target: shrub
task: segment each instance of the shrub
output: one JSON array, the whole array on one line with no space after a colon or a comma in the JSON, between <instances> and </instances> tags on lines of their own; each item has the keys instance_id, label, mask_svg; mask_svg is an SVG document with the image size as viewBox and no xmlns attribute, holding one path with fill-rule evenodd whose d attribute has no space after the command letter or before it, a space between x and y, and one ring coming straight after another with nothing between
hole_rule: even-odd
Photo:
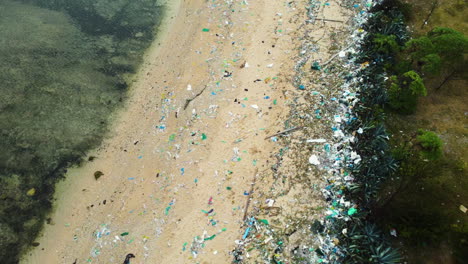
<instances>
[{"instance_id":1,"label":"shrub","mask_svg":"<svg viewBox=\"0 0 468 264\"><path fill-rule=\"evenodd\" d=\"M424 96L428 95L424 84L422 79L419 75L419 74L414 71L409 71L404 74L403 75L403 85L408 85L410 91L413 96L420 96L420 95Z\"/></svg>"},{"instance_id":2,"label":"shrub","mask_svg":"<svg viewBox=\"0 0 468 264\"><path fill-rule=\"evenodd\" d=\"M403 114L409 114L413 113L416 109L417 104L417 100L419 96L426 96L427 92L424 84L422 79L419 74L414 71L408 71L399 78L395 76L390 77L388 82L389 106L393 109Z\"/></svg>"},{"instance_id":3,"label":"shrub","mask_svg":"<svg viewBox=\"0 0 468 264\"><path fill-rule=\"evenodd\" d=\"M397 53L400 49L400 47L397 42L396 40L396 36L395 35L391 35L375 34L375 36L373 40L374 45L374 49L379 52L386 54L393 54Z\"/></svg>"},{"instance_id":4,"label":"shrub","mask_svg":"<svg viewBox=\"0 0 468 264\"><path fill-rule=\"evenodd\" d=\"M438 54L430 54L421 59L421 61L423 64L422 68L421 68L423 72L428 73L432 75L436 75L440 73L442 63L442 59L441 58Z\"/></svg>"},{"instance_id":5,"label":"shrub","mask_svg":"<svg viewBox=\"0 0 468 264\"><path fill-rule=\"evenodd\" d=\"M417 141L420 145L422 147L421 156L429 160L435 160L439 159L442 155L442 142L440 138L434 132L422 130L418 131Z\"/></svg>"}]
</instances>

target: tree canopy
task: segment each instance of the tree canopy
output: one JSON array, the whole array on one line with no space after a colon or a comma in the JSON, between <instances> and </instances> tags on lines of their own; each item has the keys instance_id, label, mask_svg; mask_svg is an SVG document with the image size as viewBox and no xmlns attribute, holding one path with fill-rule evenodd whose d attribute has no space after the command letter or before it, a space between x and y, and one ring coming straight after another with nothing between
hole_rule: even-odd
<instances>
[{"instance_id":1,"label":"tree canopy","mask_svg":"<svg viewBox=\"0 0 468 264\"><path fill-rule=\"evenodd\" d=\"M462 65L465 61L464 55L467 51L468 47L468 38L461 33L453 29L449 28L438 27L429 32L424 36L410 40L406 44L405 50L408 54L411 60L416 63L423 72L429 74L437 74L441 72L442 67L456 69Z\"/></svg>"}]
</instances>

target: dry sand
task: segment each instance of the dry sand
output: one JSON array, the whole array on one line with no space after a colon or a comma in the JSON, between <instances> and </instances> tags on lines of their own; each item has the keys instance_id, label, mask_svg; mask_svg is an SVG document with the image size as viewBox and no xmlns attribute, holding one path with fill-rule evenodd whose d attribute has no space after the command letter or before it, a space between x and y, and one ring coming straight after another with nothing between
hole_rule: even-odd
<instances>
[{"instance_id":1,"label":"dry sand","mask_svg":"<svg viewBox=\"0 0 468 264\"><path fill-rule=\"evenodd\" d=\"M118 113L108 140L97 150L89 155L98 157L79 168L70 169L66 180L59 184L54 212L39 241L40 245L26 255L23 263L122 263L127 253L136 254L131 263L230 263L233 258L229 254L235 246L234 241L242 236L242 227L246 203L255 175L269 169L272 161L270 155L280 148L277 143L263 138L283 129L284 118L288 113L286 90L291 90L298 42L293 40L302 21L297 22L298 8L287 1L259 0L255 1L225 0L221 1L181 0L172 3L172 14L167 17L166 27L147 54L145 62L136 78L125 108ZM217 235L211 240L207 240L195 259L190 247L195 237L208 238ZM101 171L105 174L97 180L93 179L95 171ZM202 211L214 210L209 216ZM190 97L194 99L183 109Z\"/></svg>"}]
</instances>

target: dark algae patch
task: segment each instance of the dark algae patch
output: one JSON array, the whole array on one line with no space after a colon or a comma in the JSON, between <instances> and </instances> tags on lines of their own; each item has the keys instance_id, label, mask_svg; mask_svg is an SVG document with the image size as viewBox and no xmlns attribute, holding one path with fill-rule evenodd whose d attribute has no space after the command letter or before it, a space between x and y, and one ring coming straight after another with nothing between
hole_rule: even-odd
<instances>
[{"instance_id":1,"label":"dark algae patch","mask_svg":"<svg viewBox=\"0 0 468 264\"><path fill-rule=\"evenodd\" d=\"M28 1L0 1L0 8L0 172L0 258L2 263L17 263L19 254L29 246L39 246L35 239L42 226L49 211L55 183L64 176L67 167L80 163L88 150L98 145L105 134L110 115L124 98L129 76L136 71L142 60L143 51L150 45L164 9L153 1L141 0L137 1L129 0L80 0L32 0ZM93 175L98 179L101 175Z\"/></svg>"}]
</instances>

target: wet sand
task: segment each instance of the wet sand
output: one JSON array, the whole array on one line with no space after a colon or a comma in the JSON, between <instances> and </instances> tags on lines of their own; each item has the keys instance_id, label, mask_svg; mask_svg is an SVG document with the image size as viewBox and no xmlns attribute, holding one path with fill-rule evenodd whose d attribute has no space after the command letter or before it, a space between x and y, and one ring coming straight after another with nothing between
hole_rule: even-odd
<instances>
[{"instance_id":1,"label":"wet sand","mask_svg":"<svg viewBox=\"0 0 468 264\"><path fill-rule=\"evenodd\" d=\"M250 191L257 175L269 169L272 162L271 154L277 152L280 146L273 141L264 138L282 130L284 119L288 113L288 95L284 91L296 89L292 86L295 62L293 58L297 53L296 31L301 22L292 19L299 10L285 1L224 1L182 0L173 4L172 14L167 16L166 26L146 55L145 62L136 77L125 107L117 113L109 136L99 148L88 155L97 157L79 168L70 169L66 180L58 185L54 213L38 241L40 245L26 255L23 263L122 263L129 252L136 256L131 263L229 263L233 260L230 254L243 232L241 228ZM195 239L206 244L203 248L191 248ZM96 170L105 174L97 180L93 177Z\"/></svg>"}]
</instances>

